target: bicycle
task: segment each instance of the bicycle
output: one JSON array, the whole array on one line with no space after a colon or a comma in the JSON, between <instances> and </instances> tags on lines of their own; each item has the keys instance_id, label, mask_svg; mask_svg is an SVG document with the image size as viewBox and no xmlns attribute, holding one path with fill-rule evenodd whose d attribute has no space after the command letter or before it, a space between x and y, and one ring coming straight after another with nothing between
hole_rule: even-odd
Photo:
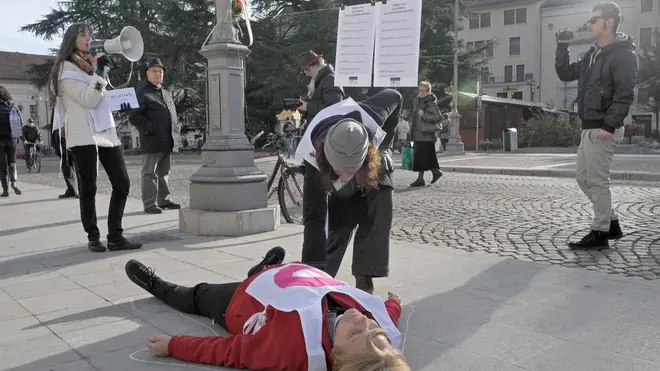
<instances>
[{"instance_id":1,"label":"bicycle","mask_svg":"<svg viewBox=\"0 0 660 371\"><path fill-rule=\"evenodd\" d=\"M291 165L286 161L283 155L283 149L286 150L287 146L287 139L285 135L279 133L275 134L271 133L267 135L266 143L262 148L270 146L274 147L274 153L278 158L272 173L269 178L267 186L267 199L269 200L277 192L278 201L282 215L287 223L291 223L302 224L303 186L304 168L299 166ZM253 143L264 133L262 131L252 139ZM272 187L278 174L279 173L279 179L276 187ZM293 202L292 206L287 205L288 200ZM297 198L294 193L299 195Z\"/></svg>"},{"instance_id":2,"label":"bicycle","mask_svg":"<svg viewBox=\"0 0 660 371\"><path fill-rule=\"evenodd\" d=\"M30 160L31 166L27 168L28 172L30 172L34 169L36 173L40 173L41 167L41 156L39 153L39 143L29 143L27 144L32 144L32 149L30 152Z\"/></svg>"}]
</instances>

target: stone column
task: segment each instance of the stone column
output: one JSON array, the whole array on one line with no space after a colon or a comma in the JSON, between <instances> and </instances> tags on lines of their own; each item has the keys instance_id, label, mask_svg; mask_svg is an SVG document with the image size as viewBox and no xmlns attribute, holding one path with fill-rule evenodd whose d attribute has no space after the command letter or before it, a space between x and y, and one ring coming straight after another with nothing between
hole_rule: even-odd
<instances>
[{"instance_id":1,"label":"stone column","mask_svg":"<svg viewBox=\"0 0 660 371\"><path fill-rule=\"evenodd\" d=\"M459 5L459 0L454 0L454 38L453 42L454 46L454 65L452 91L453 100L452 103L452 110L448 116L450 123L450 128L448 141L446 145L446 152L450 154L465 154L464 145L460 136L460 115L458 109L458 44L458 32L460 20Z\"/></svg>"},{"instance_id":2,"label":"stone column","mask_svg":"<svg viewBox=\"0 0 660 371\"><path fill-rule=\"evenodd\" d=\"M190 179L190 207L180 210L179 222L181 231L198 235L219 236L240 236L276 230L280 224L279 207L267 205L266 185L268 177L254 166L254 148L245 135L244 121L245 59L249 54L249 49L238 40L237 31L233 25L232 0L216 0L217 26L210 41L200 52L208 59L208 71L207 78L209 123L206 143L202 148L202 166Z\"/></svg>"}]
</instances>

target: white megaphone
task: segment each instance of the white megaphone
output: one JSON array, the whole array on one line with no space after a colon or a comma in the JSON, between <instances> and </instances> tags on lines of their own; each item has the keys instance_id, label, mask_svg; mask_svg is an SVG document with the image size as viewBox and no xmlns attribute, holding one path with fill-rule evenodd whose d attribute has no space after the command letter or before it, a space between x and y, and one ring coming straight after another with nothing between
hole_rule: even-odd
<instances>
[{"instance_id":1,"label":"white megaphone","mask_svg":"<svg viewBox=\"0 0 660 371\"><path fill-rule=\"evenodd\" d=\"M123 56L131 62L135 62L141 59L144 51L144 43L140 32L135 28L131 26L127 26L122 29L119 36L115 38L106 40L92 40L89 47L90 51L93 55L101 53L108 54L119 54Z\"/></svg>"}]
</instances>

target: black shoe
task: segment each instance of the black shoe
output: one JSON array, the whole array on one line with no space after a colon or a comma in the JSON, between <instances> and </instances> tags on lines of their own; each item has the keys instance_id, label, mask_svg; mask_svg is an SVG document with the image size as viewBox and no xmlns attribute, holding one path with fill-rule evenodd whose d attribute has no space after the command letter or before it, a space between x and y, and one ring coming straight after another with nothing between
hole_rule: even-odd
<instances>
[{"instance_id":1,"label":"black shoe","mask_svg":"<svg viewBox=\"0 0 660 371\"><path fill-rule=\"evenodd\" d=\"M286 253L284 249L280 246L276 246L268 251L261 262L250 269L248 273L248 278L255 274L259 272L267 266L272 265L280 264L284 261Z\"/></svg>"},{"instance_id":2,"label":"black shoe","mask_svg":"<svg viewBox=\"0 0 660 371\"><path fill-rule=\"evenodd\" d=\"M144 210L145 213L148 214L162 214L163 212L164 211L160 208L156 206L152 206Z\"/></svg>"},{"instance_id":3,"label":"black shoe","mask_svg":"<svg viewBox=\"0 0 660 371\"><path fill-rule=\"evenodd\" d=\"M141 248L143 245L142 243L130 241L122 237L119 239L114 241L108 240L108 251L112 251L133 250Z\"/></svg>"},{"instance_id":4,"label":"black shoe","mask_svg":"<svg viewBox=\"0 0 660 371\"><path fill-rule=\"evenodd\" d=\"M437 169L432 171L433 177L431 181L431 184L433 184L439 180L443 175L443 173L441 170Z\"/></svg>"},{"instance_id":5,"label":"black shoe","mask_svg":"<svg viewBox=\"0 0 660 371\"><path fill-rule=\"evenodd\" d=\"M171 202L170 203L160 206L159 207L164 210L168 209L171 210L176 210L181 208L181 205Z\"/></svg>"},{"instance_id":6,"label":"black shoe","mask_svg":"<svg viewBox=\"0 0 660 371\"><path fill-rule=\"evenodd\" d=\"M78 198L78 196L75 192L71 192L67 191L63 194L58 196L59 199L74 198Z\"/></svg>"},{"instance_id":7,"label":"black shoe","mask_svg":"<svg viewBox=\"0 0 660 371\"><path fill-rule=\"evenodd\" d=\"M596 250L600 250L609 248L608 237L608 232L596 231L591 230L584 238L577 242L569 242L568 246L572 249Z\"/></svg>"},{"instance_id":8,"label":"black shoe","mask_svg":"<svg viewBox=\"0 0 660 371\"><path fill-rule=\"evenodd\" d=\"M132 259L126 263L125 267L125 271L129 279L133 282L147 291L151 293L153 290L154 282L160 278L155 274L154 269L148 267L136 260Z\"/></svg>"},{"instance_id":9,"label":"black shoe","mask_svg":"<svg viewBox=\"0 0 660 371\"><path fill-rule=\"evenodd\" d=\"M99 240L95 240L93 241L89 241L88 244L88 249L93 252L105 252L106 250L106 246Z\"/></svg>"},{"instance_id":10,"label":"black shoe","mask_svg":"<svg viewBox=\"0 0 660 371\"><path fill-rule=\"evenodd\" d=\"M22 193L20 189L14 184L12 184L11 187L16 195L21 195Z\"/></svg>"},{"instance_id":11,"label":"black shoe","mask_svg":"<svg viewBox=\"0 0 660 371\"><path fill-rule=\"evenodd\" d=\"M610 225L608 237L609 240L616 240L621 238L624 236L623 234L618 220L611 220Z\"/></svg>"},{"instance_id":12,"label":"black shoe","mask_svg":"<svg viewBox=\"0 0 660 371\"><path fill-rule=\"evenodd\" d=\"M410 187L421 187L425 186L425 181L422 179L417 178L414 182L410 184Z\"/></svg>"},{"instance_id":13,"label":"black shoe","mask_svg":"<svg viewBox=\"0 0 660 371\"><path fill-rule=\"evenodd\" d=\"M7 189L4 189L2 193L1 192L0 197L9 197L9 194Z\"/></svg>"}]
</instances>

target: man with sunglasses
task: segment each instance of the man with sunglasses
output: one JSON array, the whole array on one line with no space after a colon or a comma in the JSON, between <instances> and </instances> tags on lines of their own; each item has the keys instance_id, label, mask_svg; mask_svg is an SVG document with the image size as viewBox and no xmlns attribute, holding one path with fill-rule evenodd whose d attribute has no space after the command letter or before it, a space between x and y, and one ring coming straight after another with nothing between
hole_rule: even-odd
<instances>
[{"instance_id":1,"label":"man with sunglasses","mask_svg":"<svg viewBox=\"0 0 660 371\"><path fill-rule=\"evenodd\" d=\"M578 80L578 114L582 121L582 133L577 155L576 180L581 189L593 204L594 216L589 233L579 241L568 243L571 249L604 249L609 247L608 240L619 239L623 236L616 211L612 206L610 187L610 168L616 145L622 140L624 133L623 120L628 116L630 106L634 100L635 83L638 66L634 43L631 37L617 31L621 18L620 8L612 2L598 4L594 6L588 24L589 36L595 43L579 61L570 63L568 46L575 34L570 30L562 29L557 32L557 44L555 64L556 72L560 80L565 82Z\"/></svg>"}]
</instances>

